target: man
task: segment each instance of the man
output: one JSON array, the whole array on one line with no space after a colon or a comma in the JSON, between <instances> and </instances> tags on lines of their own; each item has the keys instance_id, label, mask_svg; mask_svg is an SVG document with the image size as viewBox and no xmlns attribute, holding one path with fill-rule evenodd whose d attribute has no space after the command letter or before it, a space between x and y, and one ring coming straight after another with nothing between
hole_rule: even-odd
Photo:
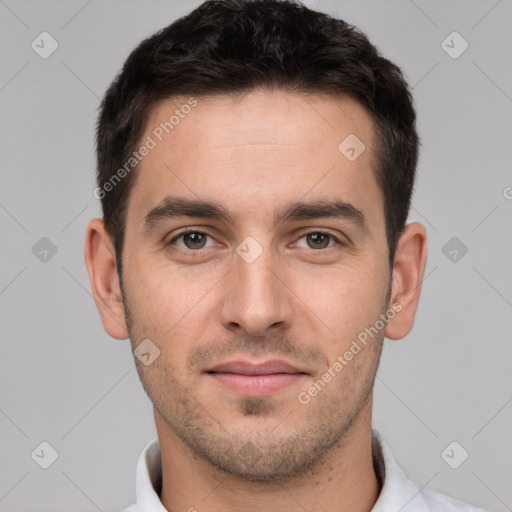
<instances>
[{"instance_id":1,"label":"man","mask_svg":"<svg viewBox=\"0 0 512 512\"><path fill-rule=\"evenodd\" d=\"M137 502L126 511L330 511L373 512L481 510L408 481L381 436L372 429L372 392L384 338L402 339L412 328L426 262L426 231L420 223L406 224L413 188L419 145L410 93L399 69L381 56L364 35L346 23L289 1L259 0L207 1L194 11L141 43L132 53L102 102L97 132L98 184L95 194L102 202L104 218L91 220L87 232L85 257L94 295L106 331L114 338L131 340L140 379L153 405L158 438L148 444L137 463Z\"/></svg>"}]
</instances>

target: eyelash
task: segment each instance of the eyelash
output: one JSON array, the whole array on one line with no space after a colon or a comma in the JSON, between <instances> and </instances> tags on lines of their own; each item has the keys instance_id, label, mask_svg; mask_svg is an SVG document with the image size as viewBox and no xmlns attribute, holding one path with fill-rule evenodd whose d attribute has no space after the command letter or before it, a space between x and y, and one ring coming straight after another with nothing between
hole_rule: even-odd
<instances>
[{"instance_id":1,"label":"eyelash","mask_svg":"<svg viewBox=\"0 0 512 512\"><path fill-rule=\"evenodd\" d=\"M335 247L344 245L339 238L329 232L325 231L317 230L311 230L301 234L301 236L297 239L299 240L309 234L319 234L326 235L336 242L336 244L322 249L310 249L316 252L326 251ZM174 245L176 241L185 235L191 233L210 236L210 238L214 239L213 235L207 231L205 231L194 229L186 229L173 237L166 245ZM179 250L186 252L199 252L204 249L185 249L178 247Z\"/></svg>"}]
</instances>

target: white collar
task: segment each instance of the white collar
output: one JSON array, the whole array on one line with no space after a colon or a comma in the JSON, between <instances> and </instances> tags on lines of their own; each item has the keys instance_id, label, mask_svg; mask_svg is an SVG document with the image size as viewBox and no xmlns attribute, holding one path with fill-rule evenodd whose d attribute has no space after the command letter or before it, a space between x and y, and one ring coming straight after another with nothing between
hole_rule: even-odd
<instances>
[{"instance_id":1,"label":"white collar","mask_svg":"<svg viewBox=\"0 0 512 512\"><path fill-rule=\"evenodd\" d=\"M433 490L421 487L416 483L408 479L403 471L396 462L388 444L376 430L372 430L372 452L375 470L378 478L383 483L379 497L371 512L432 512L442 510L446 512L487 512L483 509L474 507ZM157 437L146 445L138 460L136 471L136 503L122 512L167 512L160 500L159 495L161 491L162 478L161 455L159 441Z\"/></svg>"}]
</instances>

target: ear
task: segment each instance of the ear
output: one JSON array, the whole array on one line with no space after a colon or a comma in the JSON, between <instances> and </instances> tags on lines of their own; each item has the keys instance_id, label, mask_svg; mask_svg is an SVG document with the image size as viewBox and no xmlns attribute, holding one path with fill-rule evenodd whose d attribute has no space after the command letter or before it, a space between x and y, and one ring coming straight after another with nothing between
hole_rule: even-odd
<instances>
[{"instance_id":1,"label":"ear","mask_svg":"<svg viewBox=\"0 0 512 512\"><path fill-rule=\"evenodd\" d=\"M427 256L426 231L422 224L415 222L406 225L398 243L394 259L390 307L395 303L398 312L388 323L385 330L385 337L396 340L404 337L409 333L413 326L415 313L418 305Z\"/></svg>"},{"instance_id":2,"label":"ear","mask_svg":"<svg viewBox=\"0 0 512 512\"><path fill-rule=\"evenodd\" d=\"M117 271L117 266L114 247L109 234L102 219L96 218L90 221L87 228L85 244L85 262L89 276L93 296L99 311L104 328L109 335L117 339L125 339L129 337L125 316Z\"/></svg>"}]
</instances>

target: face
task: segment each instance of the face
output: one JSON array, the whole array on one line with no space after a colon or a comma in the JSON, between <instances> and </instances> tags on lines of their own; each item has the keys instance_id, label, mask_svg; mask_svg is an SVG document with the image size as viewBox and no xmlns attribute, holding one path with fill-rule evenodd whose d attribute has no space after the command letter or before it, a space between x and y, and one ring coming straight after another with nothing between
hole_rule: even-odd
<instances>
[{"instance_id":1,"label":"face","mask_svg":"<svg viewBox=\"0 0 512 512\"><path fill-rule=\"evenodd\" d=\"M202 459L232 474L263 480L299 474L309 469L371 410L371 393L384 335L379 315L386 314L390 279L382 193L371 170L375 144L372 120L363 107L350 98L304 97L277 92L254 91L236 99L227 96L198 99L194 108L183 108L189 99L164 101L153 110L142 141L150 137L156 144L142 160L128 203L123 261L124 302L133 349L148 338L161 354L147 366L136 360L139 376L155 408L157 423ZM353 133L366 147L354 160L362 145L338 146ZM161 127L178 109L181 114L167 135ZM362 343L361 333L377 323L379 332ZM355 340L360 350L347 357Z\"/></svg>"}]
</instances>

